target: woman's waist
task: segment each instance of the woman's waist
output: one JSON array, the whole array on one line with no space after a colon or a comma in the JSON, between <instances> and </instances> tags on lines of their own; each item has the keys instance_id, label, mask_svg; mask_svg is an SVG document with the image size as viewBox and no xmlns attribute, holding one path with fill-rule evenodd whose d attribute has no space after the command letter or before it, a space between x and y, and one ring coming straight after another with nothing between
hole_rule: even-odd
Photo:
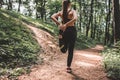
<instances>
[{"instance_id":1,"label":"woman's waist","mask_svg":"<svg viewBox=\"0 0 120 80\"><path fill-rule=\"evenodd\" d=\"M76 30L75 26L67 26L66 30Z\"/></svg>"}]
</instances>

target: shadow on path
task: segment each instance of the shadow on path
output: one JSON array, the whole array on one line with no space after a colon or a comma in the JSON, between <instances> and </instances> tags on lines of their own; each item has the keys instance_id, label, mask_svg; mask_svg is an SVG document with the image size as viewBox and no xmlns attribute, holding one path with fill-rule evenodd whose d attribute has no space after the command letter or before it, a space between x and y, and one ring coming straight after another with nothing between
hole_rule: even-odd
<instances>
[{"instance_id":1,"label":"shadow on path","mask_svg":"<svg viewBox=\"0 0 120 80\"><path fill-rule=\"evenodd\" d=\"M73 72L71 73L69 73L73 76L73 80L85 80L85 79L79 76Z\"/></svg>"}]
</instances>

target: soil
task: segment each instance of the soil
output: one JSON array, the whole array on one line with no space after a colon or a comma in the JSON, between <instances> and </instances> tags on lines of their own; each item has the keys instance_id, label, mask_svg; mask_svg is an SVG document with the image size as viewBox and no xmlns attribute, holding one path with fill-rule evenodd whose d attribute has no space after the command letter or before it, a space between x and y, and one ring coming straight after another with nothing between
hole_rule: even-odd
<instances>
[{"instance_id":1,"label":"soil","mask_svg":"<svg viewBox=\"0 0 120 80\"><path fill-rule=\"evenodd\" d=\"M41 52L40 57L42 57L44 61L42 64L34 65L34 67L32 67L30 74L24 74L18 77L18 80L110 80L107 77L107 75L104 70L103 65L102 59L103 59L100 53L104 48L102 45L97 45L93 48L86 49L82 50L74 50L74 54L73 61L71 66L72 70L72 73L67 73L66 70L67 55L69 54L65 53L64 54L59 51L58 42L54 37L45 31L42 30L30 25L24 24L26 25L32 30L35 35L34 36L37 40L41 47L43 51Z\"/></svg>"}]
</instances>

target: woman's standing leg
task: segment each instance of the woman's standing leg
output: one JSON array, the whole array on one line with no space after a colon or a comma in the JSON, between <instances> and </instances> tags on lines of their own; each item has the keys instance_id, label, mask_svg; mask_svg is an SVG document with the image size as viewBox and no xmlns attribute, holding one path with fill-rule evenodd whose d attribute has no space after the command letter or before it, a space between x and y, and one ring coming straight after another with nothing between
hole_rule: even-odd
<instances>
[{"instance_id":1,"label":"woman's standing leg","mask_svg":"<svg viewBox=\"0 0 120 80\"><path fill-rule=\"evenodd\" d=\"M73 53L76 39L77 33L76 34L76 29L72 31L71 31L68 45L68 56L67 63L67 67L70 67L73 59Z\"/></svg>"},{"instance_id":2,"label":"woman's standing leg","mask_svg":"<svg viewBox=\"0 0 120 80\"><path fill-rule=\"evenodd\" d=\"M74 47L75 43L75 40L72 40L69 42L68 53L67 66L68 67L70 67L72 62L73 56Z\"/></svg>"}]
</instances>

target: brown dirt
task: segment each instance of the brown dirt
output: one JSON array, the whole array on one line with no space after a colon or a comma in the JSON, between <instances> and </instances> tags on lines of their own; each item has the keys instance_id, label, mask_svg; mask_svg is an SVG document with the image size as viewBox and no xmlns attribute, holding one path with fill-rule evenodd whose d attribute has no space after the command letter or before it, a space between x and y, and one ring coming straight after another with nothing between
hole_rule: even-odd
<instances>
[{"instance_id":1,"label":"brown dirt","mask_svg":"<svg viewBox=\"0 0 120 80\"><path fill-rule=\"evenodd\" d=\"M106 77L106 73L104 72L104 68L102 66L102 56L98 53L105 48L102 47L104 46L98 45L96 45L96 47L88 49L82 50L75 50L74 52L74 56L72 64L72 73L68 73L67 74L66 69L67 53L65 54L60 53L59 48L57 42L54 38L53 36L52 36L48 33L44 31L34 27L26 24L33 32L35 35L35 37L40 45L42 49L44 54L42 54L39 56L44 58L44 62L43 64L34 66L31 70L31 73L29 74L24 74L18 77L18 80L110 80Z\"/></svg>"}]
</instances>

